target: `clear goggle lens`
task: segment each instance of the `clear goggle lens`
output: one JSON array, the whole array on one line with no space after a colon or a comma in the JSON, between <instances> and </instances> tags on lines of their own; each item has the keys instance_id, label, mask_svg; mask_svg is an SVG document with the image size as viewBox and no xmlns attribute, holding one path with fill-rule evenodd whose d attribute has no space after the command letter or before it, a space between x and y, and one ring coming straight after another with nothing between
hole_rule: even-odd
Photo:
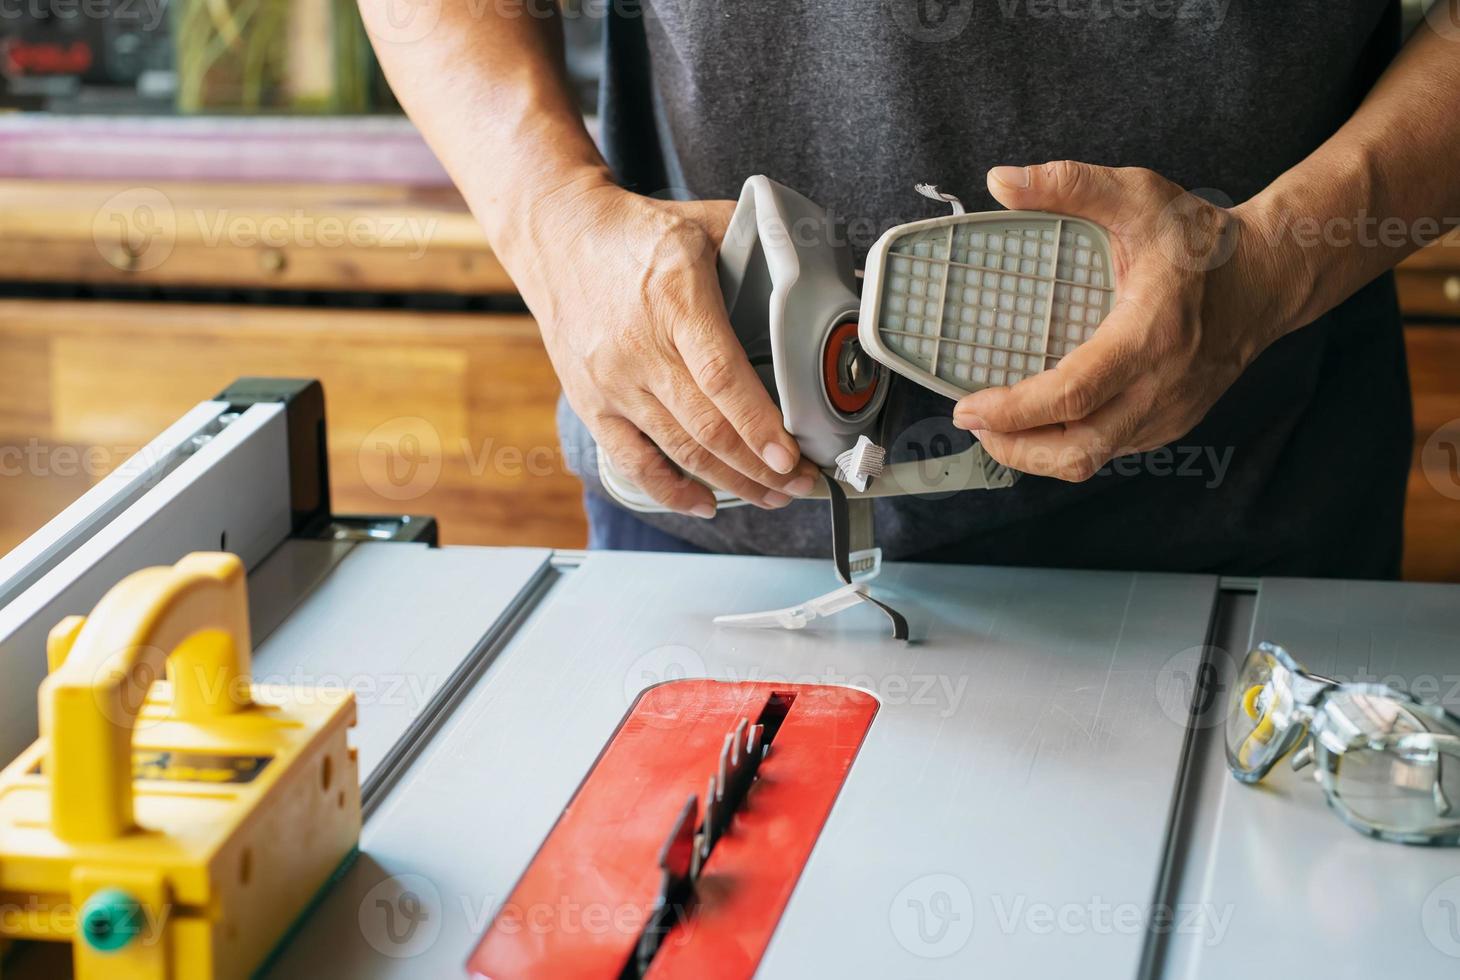
<instances>
[{"instance_id":1,"label":"clear goggle lens","mask_svg":"<svg viewBox=\"0 0 1460 980\"><path fill-rule=\"evenodd\" d=\"M1302 736L1304 728L1300 720L1295 717L1293 687L1297 669L1277 648L1264 645L1250 652L1238 673L1226 725L1226 747L1229 766L1238 778L1253 781L1260 779Z\"/></svg>"},{"instance_id":2,"label":"clear goggle lens","mask_svg":"<svg viewBox=\"0 0 1460 980\"><path fill-rule=\"evenodd\" d=\"M1437 842L1460 840L1460 739L1442 721L1390 696L1339 691L1330 696L1323 705L1323 730L1318 737L1323 757L1319 775L1333 805L1350 822L1381 837L1398 840ZM1333 749L1347 741L1341 752Z\"/></svg>"}]
</instances>

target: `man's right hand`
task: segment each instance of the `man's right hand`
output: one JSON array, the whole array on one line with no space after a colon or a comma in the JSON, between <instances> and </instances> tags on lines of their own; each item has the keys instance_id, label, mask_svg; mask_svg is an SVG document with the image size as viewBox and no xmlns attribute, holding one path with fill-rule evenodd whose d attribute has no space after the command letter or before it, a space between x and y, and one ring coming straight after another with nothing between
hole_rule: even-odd
<instances>
[{"instance_id":1,"label":"man's right hand","mask_svg":"<svg viewBox=\"0 0 1460 980\"><path fill-rule=\"evenodd\" d=\"M585 179L536 200L528 224L532 255L514 255L513 278L538 321L549 354L569 402L618 470L658 502L677 512L708 518L716 512L712 491L686 474L765 508L779 508L814 489L817 471L785 429L781 415L731 329L717 278L716 255L735 205L730 201L673 202L639 196L597 179Z\"/></svg>"},{"instance_id":2,"label":"man's right hand","mask_svg":"<svg viewBox=\"0 0 1460 980\"><path fill-rule=\"evenodd\" d=\"M402 38L390 0L359 0L381 64L403 106L453 177L535 317L568 400L618 469L661 504L684 513L714 516L714 493L686 473L764 507L778 507L814 489L817 470L805 460L730 328L715 273L716 251L734 208L730 202L676 203L638 196L618 188L584 124L575 93L565 79L558 5L544 4L543 16L524 17L503 5L435 4L425 33Z\"/></svg>"}]
</instances>

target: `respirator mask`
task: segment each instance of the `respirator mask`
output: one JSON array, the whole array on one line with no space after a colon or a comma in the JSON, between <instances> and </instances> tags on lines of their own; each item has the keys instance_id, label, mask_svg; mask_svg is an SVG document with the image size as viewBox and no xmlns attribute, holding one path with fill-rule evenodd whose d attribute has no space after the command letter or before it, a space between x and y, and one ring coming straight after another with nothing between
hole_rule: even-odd
<instances>
[{"instance_id":1,"label":"respirator mask","mask_svg":"<svg viewBox=\"0 0 1460 980\"><path fill-rule=\"evenodd\" d=\"M880 568L881 553L874 545L871 502L879 497L1007 488L1019 475L993 460L978 443L948 456L888 463L883 418L892 376L901 376L954 400L984 387L1010 385L1052 366L1091 335L1114 304L1114 271L1106 230L1082 219L1040 212L1006 211L967 214L956 198L920 184L918 193L951 204L952 214L891 227L870 249L860 290L850 247L825 210L791 189L757 175L745 183L718 256L719 278L731 326L805 456L821 468L823 479L811 496L831 501L834 558L843 588L790 609L717 618L728 625L796 627L859 602L871 602L887 612L900 639L908 633L904 618L867 594L867 584ZM642 513L665 510L615 470L605 453L598 453L601 484L619 504ZM737 506L746 502L716 489L717 506Z\"/></svg>"}]
</instances>

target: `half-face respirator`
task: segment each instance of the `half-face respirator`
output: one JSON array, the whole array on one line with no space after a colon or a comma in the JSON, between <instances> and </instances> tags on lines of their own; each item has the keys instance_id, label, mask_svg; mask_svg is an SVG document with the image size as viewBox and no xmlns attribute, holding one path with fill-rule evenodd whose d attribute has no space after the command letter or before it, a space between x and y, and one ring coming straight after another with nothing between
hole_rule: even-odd
<instances>
[{"instance_id":1,"label":"half-face respirator","mask_svg":"<svg viewBox=\"0 0 1460 980\"><path fill-rule=\"evenodd\" d=\"M887 462L882 421L892 375L902 376L954 400L988 386L1007 386L1051 367L1091 335L1113 306L1116 286L1106 230L1086 220L1041 212L1013 211L966 213L957 199L921 184L918 193L952 204L952 215L893 226L872 246L859 291L851 250L824 209L790 189L757 175L745 183L718 256L719 279L731 325L805 456L822 468L823 483L811 496L831 500L835 559L844 588L794 608L716 620L737 625L795 627L858 602L873 602L893 616L895 634L907 634L900 616L866 594L866 583L880 567L880 553L872 546L871 499L878 497L1009 487L1018 475L989 457L980 444L938 459ZM598 454L602 486L619 503L638 512L665 510L615 470L605 454ZM717 489L719 507L746 503Z\"/></svg>"}]
</instances>

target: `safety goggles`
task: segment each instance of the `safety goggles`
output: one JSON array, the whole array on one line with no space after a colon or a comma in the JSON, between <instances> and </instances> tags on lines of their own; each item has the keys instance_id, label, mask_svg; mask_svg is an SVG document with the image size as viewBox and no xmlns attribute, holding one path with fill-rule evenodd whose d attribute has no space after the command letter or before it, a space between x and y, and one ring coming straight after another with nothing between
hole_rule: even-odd
<instances>
[{"instance_id":1,"label":"safety goggles","mask_svg":"<svg viewBox=\"0 0 1460 980\"><path fill-rule=\"evenodd\" d=\"M1280 759L1296 748L1291 764L1295 771L1311 765L1330 806L1352 827L1375 838L1405 843L1454 845L1460 842L1460 718L1436 705L1421 703L1404 692L1379 684L1340 682L1308 672L1281 647L1264 642L1248 654L1238 674L1226 720L1226 750L1229 769L1240 782L1255 783L1263 779Z\"/></svg>"}]
</instances>

